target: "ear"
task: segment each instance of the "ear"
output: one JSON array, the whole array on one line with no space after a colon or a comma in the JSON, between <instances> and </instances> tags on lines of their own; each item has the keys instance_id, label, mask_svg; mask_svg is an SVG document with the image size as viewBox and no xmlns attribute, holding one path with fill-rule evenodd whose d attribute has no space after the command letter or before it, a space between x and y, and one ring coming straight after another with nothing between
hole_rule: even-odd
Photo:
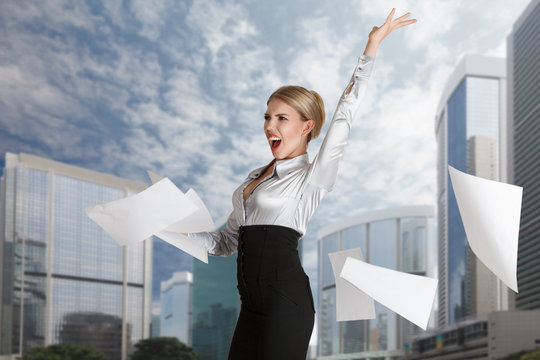
<instances>
[{"instance_id":1,"label":"ear","mask_svg":"<svg viewBox=\"0 0 540 360\"><path fill-rule=\"evenodd\" d=\"M304 136L310 133L313 128L314 128L315 124L314 120L310 119L303 122L303 127L302 136Z\"/></svg>"}]
</instances>

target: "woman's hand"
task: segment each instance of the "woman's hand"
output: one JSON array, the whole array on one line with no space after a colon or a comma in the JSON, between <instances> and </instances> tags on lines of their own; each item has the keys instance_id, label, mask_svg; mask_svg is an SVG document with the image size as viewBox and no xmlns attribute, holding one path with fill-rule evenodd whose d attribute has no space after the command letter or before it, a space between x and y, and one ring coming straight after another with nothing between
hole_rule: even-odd
<instances>
[{"instance_id":1,"label":"woman's hand","mask_svg":"<svg viewBox=\"0 0 540 360\"><path fill-rule=\"evenodd\" d=\"M375 56L378 47L385 37L391 33L394 30L400 27L408 25L417 22L417 19L403 20L411 14L409 12L394 20L392 18L395 12L395 8L393 8L386 20L380 27L374 26L369 34L368 43L364 52L364 55Z\"/></svg>"}]
</instances>

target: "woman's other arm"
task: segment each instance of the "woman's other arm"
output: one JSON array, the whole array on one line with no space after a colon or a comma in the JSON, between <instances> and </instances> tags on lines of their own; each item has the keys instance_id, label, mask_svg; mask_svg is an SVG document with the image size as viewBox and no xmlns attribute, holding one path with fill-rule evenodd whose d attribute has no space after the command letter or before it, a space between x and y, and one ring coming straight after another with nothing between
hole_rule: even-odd
<instances>
[{"instance_id":1,"label":"woman's other arm","mask_svg":"<svg viewBox=\"0 0 540 360\"><path fill-rule=\"evenodd\" d=\"M237 222L233 211L229 216L224 229L212 232L204 232L183 234L202 243L206 248L209 254L215 256L229 256L237 250L238 242L237 238L238 236L238 231L240 224Z\"/></svg>"}]
</instances>

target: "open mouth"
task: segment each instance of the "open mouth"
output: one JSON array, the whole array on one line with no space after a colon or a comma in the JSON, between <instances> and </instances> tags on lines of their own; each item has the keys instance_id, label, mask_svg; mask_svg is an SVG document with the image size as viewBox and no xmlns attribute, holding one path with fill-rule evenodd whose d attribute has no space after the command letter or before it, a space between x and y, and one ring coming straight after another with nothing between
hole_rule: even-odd
<instances>
[{"instance_id":1,"label":"open mouth","mask_svg":"<svg viewBox=\"0 0 540 360\"><path fill-rule=\"evenodd\" d=\"M279 147L281 143L281 139L275 136L271 136L269 139L271 148L272 150L276 150Z\"/></svg>"}]
</instances>

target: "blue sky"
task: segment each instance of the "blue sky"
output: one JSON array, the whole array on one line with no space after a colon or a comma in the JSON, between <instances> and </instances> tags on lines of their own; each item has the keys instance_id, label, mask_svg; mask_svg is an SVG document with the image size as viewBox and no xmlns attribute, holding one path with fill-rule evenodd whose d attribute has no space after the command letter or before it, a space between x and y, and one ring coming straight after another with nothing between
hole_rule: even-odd
<instances>
[{"instance_id":1,"label":"blue sky","mask_svg":"<svg viewBox=\"0 0 540 360\"><path fill-rule=\"evenodd\" d=\"M142 1L31 1L3 0L0 5L0 152L24 152L147 183L146 169L171 178L184 192L193 187L206 203L217 224L224 221L231 209L231 194L251 169L270 162L272 156L263 133L263 116L267 96L282 84L298 84L319 92L325 101L328 120L373 27L382 23L393 6L398 16L409 10L418 22L392 33L379 49L369 87L354 124L334 191L326 197L308 227L304 245L304 264L315 289L317 262L316 239L318 230L331 222L364 211L398 205L435 204L436 145L433 128L436 108L446 81L464 54L469 53L506 57L506 37L528 1L485 0L355 1ZM308 151L312 160L323 136L309 145Z\"/></svg>"}]
</instances>

